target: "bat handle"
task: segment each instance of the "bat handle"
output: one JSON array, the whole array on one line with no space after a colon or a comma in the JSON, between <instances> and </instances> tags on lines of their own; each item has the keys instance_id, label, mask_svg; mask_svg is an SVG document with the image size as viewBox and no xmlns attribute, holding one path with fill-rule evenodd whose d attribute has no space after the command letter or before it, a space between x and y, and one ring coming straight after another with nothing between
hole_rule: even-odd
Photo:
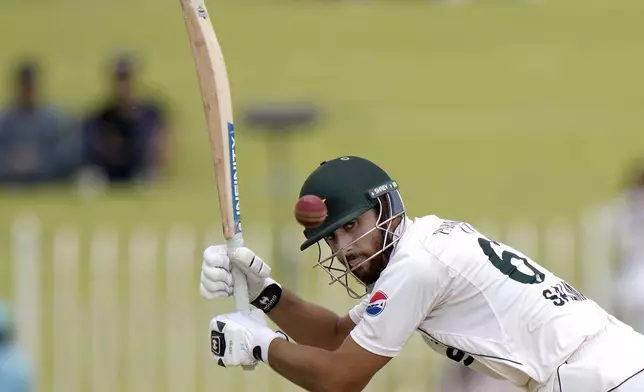
<instances>
[{"instance_id":1,"label":"bat handle","mask_svg":"<svg viewBox=\"0 0 644 392\"><path fill-rule=\"evenodd\" d=\"M250 307L248 293L248 285L246 275L237 267L233 265L231 270L234 280L234 295L235 311L249 311ZM233 251L233 250L244 246L242 233L238 233L228 240L227 245L229 252Z\"/></svg>"},{"instance_id":2,"label":"bat handle","mask_svg":"<svg viewBox=\"0 0 644 392\"><path fill-rule=\"evenodd\" d=\"M234 295L235 311L249 311L250 307L248 293L248 285L246 276L237 266L233 266L232 270L232 274L234 279Z\"/></svg>"},{"instance_id":3,"label":"bat handle","mask_svg":"<svg viewBox=\"0 0 644 392\"><path fill-rule=\"evenodd\" d=\"M234 278L234 296L235 310L238 311L250 312L250 307L248 293L248 287L246 275L237 267L233 265L231 271ZM243 246L244 242L243 241L242 232L236 234L228 241L227 246L230 251ZM251 371L255 370L256 365L242 367L244 371Z\"/></svg>"}]
</instances>

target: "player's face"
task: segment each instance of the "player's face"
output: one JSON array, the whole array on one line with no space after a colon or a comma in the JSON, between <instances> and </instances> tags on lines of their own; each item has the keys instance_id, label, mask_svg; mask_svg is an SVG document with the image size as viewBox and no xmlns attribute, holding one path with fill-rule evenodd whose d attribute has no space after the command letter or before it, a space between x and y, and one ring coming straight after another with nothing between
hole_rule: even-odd
<instances>
[{"instance_id":1,"label":"player's face","mask_svg":"<svg viewBox=\"0 0 644 392\"><path fill-rule=\"evenodd\" d=\"M382 269L386 262L385 256L382 252L367 262L363 262L381 250L383 245L382 231L378 229L374 229L378 222L378 216L376 211L372 209L363 214L356 219L348 223L328 237L326 239L333 253L343 250L339 259L359 280L368 285L374 283L378 278Z\"/></svg>"}]
</instances>

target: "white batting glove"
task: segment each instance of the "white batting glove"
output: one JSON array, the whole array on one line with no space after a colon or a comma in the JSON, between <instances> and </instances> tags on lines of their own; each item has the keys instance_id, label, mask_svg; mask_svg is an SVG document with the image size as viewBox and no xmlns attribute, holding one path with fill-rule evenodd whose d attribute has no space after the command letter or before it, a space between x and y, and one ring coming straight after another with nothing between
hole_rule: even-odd
<instances>
[{"instance_id":1,"label":"white batting glove","mask_svg":"<svg viewBox=\"0 0 644 392\"><path fill-rule=\"evenodd\" d=\"M277 338L288 340L287 336L282 331L273 331L264 324L256 319L250 312L236 312L217 316L211 320L210 325L211 334L210 341L212 357L222 367L243 366L254 366L258 360L268 364L268 349L272 341Z\"/></svg>"},{"instance_id":2,"label":"white batting glove","mask_svg":"<svg viewBox=\"0 0 644 392\"><path fill-rule=\"evenodd\" d=\"M230 258L225 244L207 247L203 254L200 289L201 296L209 300L219 297L228 297L234 295L234 279L230 269L233 263L247 276L248 286L248 293L251 304L267 313L277 304L282 292L281 285L269 277L271 269L266 263L251 250L244 247L236 249Z\"/></svg>"}]
</instances>

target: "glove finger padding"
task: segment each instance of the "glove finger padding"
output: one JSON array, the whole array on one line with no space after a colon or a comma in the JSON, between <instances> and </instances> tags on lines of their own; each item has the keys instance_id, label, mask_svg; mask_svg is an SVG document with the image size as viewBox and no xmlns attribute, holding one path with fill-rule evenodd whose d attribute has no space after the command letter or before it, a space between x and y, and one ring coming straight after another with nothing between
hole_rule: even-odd
<instances>
[{"instance_id":1,"label":"glove finger padding","mask_svg":"<svg viewBox=\"0 0 644 392\"><path fill-rule=\"evenodd\" d=\"M202 281L222 282L228 285L233 285L234 279L232 273L225 269L216 267L210 267L205 264L202 268Z\"/></svg>"},{"instance_id":2,"label":"glove finger padding","mask_svg":"<svg viewBox=\"0 0 644 392\"><path fill-rule=\"evenodd\" d=\"M234 280L230 269L231 265L230 260L227 254L227 249L225 245L218 245L208 247L203 254L202 268L201 273L200 292L201 296L207 299L211 299L219 297L227 297L232 295Z\"/></svg>"},{"instance_id":3,"label":"glove finger padding","mask_svg":"<svg viewBox=\"0 0 644 392\"><path fill-rule=\"evenodd\" d=\"M223 268L228 271L232 270L231 269L230 260L227 251L226 245L213 245L215 246L210 246L204 251L203 256L203 262L206 266L211 267Z\"/></svg>"},{"instance_id":4,"label":"glove finger padding","mask_svg":"<svg viewBox=\"0 0 644 392\"><path fill-rule=\"evenodd\" d=\"M201 275L200 293L203 298L210 299L221 297L228 297L234 294L234 279L231 270L233 263L248 277L248 292L250 303L266 314L277 305L282 293L281 287L277 282L270 278L271 267L247 247L238 248L231 252L226 245L215 245L209 247L204 251Z\"/></svg>"},{"instance_id":5,"label":"glove finger padding","mask_svg":"<svg viewBox=\"0 0 644 392\"><path fill-rule=\"evenodd\" d=\"M255 277L264 279L270 276L271 269L269 265L267 264L249 248L243 247L236 249L232 255L232 261L243 270L246 275L250 277Z\"/></svg>"},{"instance_id":6,"label":"glove finger padding","mask_svg":"<svg viewBox=\"0 0 644 392\"><path fill-rule=\"evenodd\" d=\"M201 296L209 300L212 299L220 297L228 297L233 294L232 293L233 290L232 287L227 287L222 290L212 291L206 288L203 283L200 286L200 292Z\"/></svg>"},{"instance_id":7,"label":"glove finger padding","mask_svg":"<svg viewBox=\"0 0 644 392\"><path fill-rule=\"evenodd\" d=\"M201 284L207 291L212 292L222 291L232 293L233 284L232 279L209 279L206 275L205 271L202 271L201 280Z\"/></svg>"}]
</instances>

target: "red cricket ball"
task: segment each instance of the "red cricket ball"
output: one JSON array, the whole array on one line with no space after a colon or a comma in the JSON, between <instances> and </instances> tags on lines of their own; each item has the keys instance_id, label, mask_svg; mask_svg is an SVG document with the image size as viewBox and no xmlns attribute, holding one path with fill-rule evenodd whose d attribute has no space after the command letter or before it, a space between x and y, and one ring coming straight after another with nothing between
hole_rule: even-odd
<instances>
[{"instance_id":1,"label":"red cricket ball","mask_svg":"<svg viewBox=\"0 0 644 392\"><path fill-rule=\"evenodd\" d=\"M305 195L299 199L295 206L294 214L297 221L306 228L315 228L322 224L326 218L328 213L324 200L315 195Z\"/></svg>"}]
</instances>

